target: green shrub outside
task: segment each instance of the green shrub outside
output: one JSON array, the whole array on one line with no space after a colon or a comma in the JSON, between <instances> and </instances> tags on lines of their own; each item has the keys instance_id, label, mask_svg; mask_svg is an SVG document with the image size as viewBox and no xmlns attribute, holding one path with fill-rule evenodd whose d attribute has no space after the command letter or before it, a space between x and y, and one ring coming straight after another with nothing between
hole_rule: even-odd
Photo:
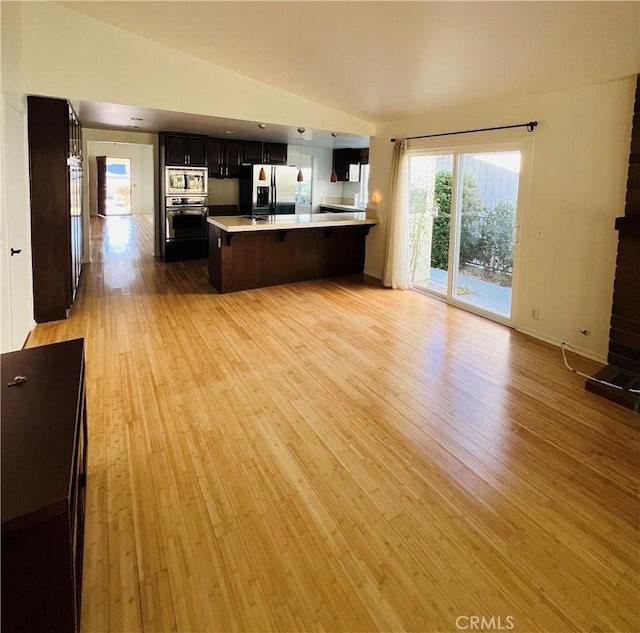
<instances>
[{"instance_id":1,"label":"green shrub outside","mask_svg":"<svg viewBox=\"0 0 640 633\"><path fill-rule=\"evenodd\" d=\"M489 208L483 206L476 179L472 174L466 173L463 178L462 209L460 244L460 260L465 263L480 265L489 270L510 273L513 265L513 251L514 203L502 201ZM451 217L452 175L450 171L439 171L435 176L434 204L437 209L437 216L433 218L432 233L431 267L447 271L449 249ZM413 221L410 239L417 239L420 225L428 219L424 188L418 188L411 191L410 204ZM417 249L413 247L412 252L416 253Z\"/></svg>"}]
</instances>

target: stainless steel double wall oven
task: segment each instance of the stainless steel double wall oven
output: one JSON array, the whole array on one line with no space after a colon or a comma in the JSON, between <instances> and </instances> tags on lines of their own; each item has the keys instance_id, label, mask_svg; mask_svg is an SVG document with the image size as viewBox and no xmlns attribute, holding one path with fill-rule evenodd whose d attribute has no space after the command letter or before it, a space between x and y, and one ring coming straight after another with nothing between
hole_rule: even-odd
<instances>
[{"instance_id":1,"label":"stainless steel double wall oven","mask_svg":"<svg viewBox=\"0 0 640 633\"><path fill-rule=\"evenodd\" d=\"M208 175L206 167L165 167L165 197L166 241L178 240L201 239L207 237L207 179Z\"/></svg>"}]
</instances>

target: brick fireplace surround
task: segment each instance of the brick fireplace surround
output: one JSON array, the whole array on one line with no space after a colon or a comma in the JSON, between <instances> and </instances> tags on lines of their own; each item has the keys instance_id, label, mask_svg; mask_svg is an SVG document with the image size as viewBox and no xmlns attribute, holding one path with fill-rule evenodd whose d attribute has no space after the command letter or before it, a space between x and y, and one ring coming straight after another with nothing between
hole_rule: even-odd
<instances>
[{"instance_id":1,"label":"brick fireplace surround","mask_svg":"<svg viewBox=\"0 0 640 633\"><path fill-rule=\"evenodd\" d=\"M608 387L591 379L586 380L585 388L635 411L640 411L640 394L630 393L628 389L640 389L640 76L639 74L636 88L627 184L625 215L616 219L615 226L619 236L611 320L608 365L593 377L616 385L622 389Z\"/></svg>"}]
</instances>

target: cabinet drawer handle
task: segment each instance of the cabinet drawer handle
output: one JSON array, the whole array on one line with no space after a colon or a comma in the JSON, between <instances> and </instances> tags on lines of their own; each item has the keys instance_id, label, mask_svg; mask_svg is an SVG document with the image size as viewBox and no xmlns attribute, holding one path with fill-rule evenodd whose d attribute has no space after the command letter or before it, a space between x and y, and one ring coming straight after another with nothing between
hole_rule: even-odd
<instances>
[{"instance_id":1,"label":"cabinet drawer handle","mask_svg":"<svg viewBox=\"0 0 640 633\"><path fill-rule=\"evenodd\" d=\"M14 377L13 381L12 381L8 383L8 387L18 386L22 384L28 380L26 376L18 375Z\"/></svg>"}]
</instances>

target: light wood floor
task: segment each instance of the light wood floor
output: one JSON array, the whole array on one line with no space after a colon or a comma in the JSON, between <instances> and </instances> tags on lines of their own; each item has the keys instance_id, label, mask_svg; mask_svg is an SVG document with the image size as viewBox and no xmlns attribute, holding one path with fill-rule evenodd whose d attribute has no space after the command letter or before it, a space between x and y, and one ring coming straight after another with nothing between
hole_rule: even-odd
<instances>
[{"instance_id":1,"label":"light wood floor","mask_svg":"<svg viewBox=\"0 0 640 633\"><path fill-rule=\"evenodd\" d=\"M152 259L150 225L134 217L92 220L93 263L85 267L79 297L68 320L36 327L29 346L82 336L86 337L89 438L89 468L82 621L82 632L345 631L472 631L470 616L495 618L482 630L607 632L639 630L639 448L638 415L584 391L581 379L564 369L559 350L416 293L381 289L352 278L312 282L216 296L208 285L205 261L165 264Z\"/></svg>"}]
</instances>

